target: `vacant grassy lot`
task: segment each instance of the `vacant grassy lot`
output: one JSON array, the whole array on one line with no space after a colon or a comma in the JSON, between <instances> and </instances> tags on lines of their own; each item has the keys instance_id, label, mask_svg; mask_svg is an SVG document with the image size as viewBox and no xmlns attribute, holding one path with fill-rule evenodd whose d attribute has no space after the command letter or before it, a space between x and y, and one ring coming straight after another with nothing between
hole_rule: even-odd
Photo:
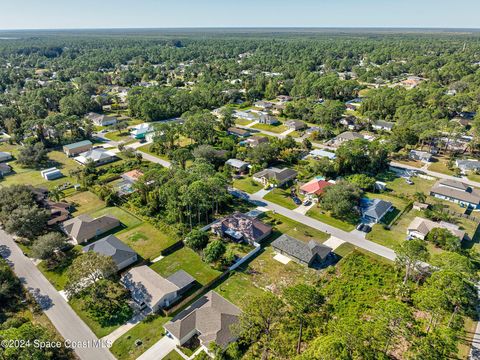
<instances>
[{"instance_id":1,"label":"vacant grassy lot","mask_svg":"<svg viewBox=\"0 0 480 360\"><path fill-rule=\"evenodd\" d=\"M104 135L105 137L106 138L110 140L119 142L122 141L129 141L133 140L136 141L130 135L128 131L121 131L123 132L115 131L111 131L113 132L109 132Z\"/></svg>"},{"instance_id":2,"label":"vacant grassy lot","mask_svg":"<svg viewBox=\"0 0 480 360\"><path fill-rule=\"evenodd\" d=\"M424 167L423 166L426 164L422 162L417 160L408 159L404 159L402 160L396 160L396 162L410 166L418 168Z\"/></svg>"},{"instance_id":3,"label":"vacant grassy lot","mask_svg":"<svg viewBox=\"0 0 480 360\"><path fill-rule=\"evenodd\" d=\"M106 207L99 210L95 211L89 214L94 218L96 218L105 215L111 215L117 218L121 222L124 227L130 228L138 225L142 223L143 221L135 216L118 207Z\"/></svg>"},{"instance_id":4,"label":"vacant grassy lot","mask_svg":"<svg viewBox=\"0 0 480 360\"><path fill-rule=\"evenodd\" d=\"M247 119L240 118L236 118L235 120L235 124L243 126L245 126L251 123L252 123L252 121Z\"/></svg>"},{"instance_id":5,"label":"vacant grassy lot","mask_svg":"<svg viewBox=\"0 0 480 360\"><path fill-rule=\"evenodd\" d=\"M246 192L250 194L254 193L262 189L263 187L259 183L254 181L251 177L245 177L243 178L234 180L233 183L233 187Z\"/></svg>"},{"instance_id":6,"label":"vacant grassy lot","mask_svg":"<svg viewBox=\"0 0 480 360\"><path fill-rule=\"evenodd\" d=\"M410 185L406 183L405 179L397 176L392 172L388 172L377 176L377 180L383 181L387 183L387 191L384 193L388 194L391 192L392 195L401 196L411 196L417 192L421 192L425 194L429 193L430 189L434 184L436 180L428 180L418 177L411 178L414 184Z\"/></svg>"},{"instance_id":7,"label":"vacant grassy lot","mask_svg":"<svg viewBox=\"0 0 480 360\"><path fill-rule=\"evenodd\" d=\"M264 290L261 289L253 284L251 276L245 269L240 269L240 270L232 272L230 276L218 286L214 290L222 296L236 305L241 308L246 304L249 298L257 294L261 294Z\"/></svg>"},{"instance_id":8,"label":"vacant grassy lot","mask_svg":"<svg viewBox=\"0 0 480 360\"><path fill-rule=\"evenodd\" d=\"M77 216L84 213L89 213L97 211L105 207L105 203L99 197L93 193L88 191L78 192L72 195L65 198L66 201L74 205L75 209L72 215Z\"/></svg>"},{"instance_id":9,"label":"vacant grassy lot","mask_svg":"<svg viewBox=\"0 0 480 360\"><path fill-rule=\"evenodd\" d=\"M134 360L164 336L163 326L170 318L159 316L161 315L154 315L148 317L127 332L115 341L110 349L117 359L122 360ZM136 340L140 340L142 344L138 346L135 344Z\"/></svg>"},{"instance_id":10,"label":"vacant grassy lot","mask_svg":"<svg viewBox=\"0 0 480 360\"><path fill-rule=\"evenodd\" d=\"M277 236L281 234L286 234L300 240L307 242L313 240L322 243L328 239L330 235L301 223L295 221L289 218L279 214L274 214L270 212L261 220L273 226Z\"/></svg>"},{"instance_id":11,"label":"vacant grassy lot","mask_svg":"<svg viewBox=\"0 0 480 360\"><path fill-rule=\"evenodd\" d=\"M117 234L118 238L127 244L139 254L143 259L153 259L160 255L161 251L178 241L178 237L174 234L172 234L159 230L149 223L144 223L125 230Z\"/></svg>"},{"instance_id":12,"label":"vacant grassy lot","mask_svg":"<svg viewBox=\"0 0 480 360\"><path fill-rule=\"evenodd\" d=\"M438 158L436 162L432 162L428 167L428 170L448 175L454 175L454 171L448 168L448 160L444 158Z\"/></svg>"},{"instance_id":13,"label":"vacant grassy lot","mask_svg":"<svg viewBox=\"0 0 480 360\"><path fill-rule=\"evenodd\" d=\"M161 275L167 277L181 269L185 271L195 278L201 285L205 285L219 275L220 275L220 272L210 267L210 265L202 261L201 257L199 255L189 248L185 247L169 255L152 265L151 268Z\"/></svg>"},{"instance_id":14,"label":"vacant grassy lot","mask_svg":"<svg viewBox=\"0 0 480 360\"><path fill-rule=\"evenodd\" d=\"M293 201L292 197L290 195L290 191L279 188L275 188L266 195L264 197L265 200L270 201L291 210L295 209L299 205L296 205Z\"/></svg>"},{"instance_id":15,"label":"vacant grassy lot","mask_svg":"<svg viewBox=\"0 0 480 360\"><path fill-rule=\"evenodd\" d=\"M258 124L256 124L251 127L253 129L263 130L268 131L274 133L282 133L289 129L284 125L281 123L280 123L276 125Z\"/></svg>"},{"instance_id":16,"label":"vacant grassy lot","mask_svg":"<svg viewBox=\"0 0 480 360\"><path fill-rule=\"evenodd\" d=\"M355 228L355 224L345 222L345 221L332 217L329 213L316 206L314 206L308 211L306 215L320 221L345 231L351 231Z\"/></svg>"}]
</instances>

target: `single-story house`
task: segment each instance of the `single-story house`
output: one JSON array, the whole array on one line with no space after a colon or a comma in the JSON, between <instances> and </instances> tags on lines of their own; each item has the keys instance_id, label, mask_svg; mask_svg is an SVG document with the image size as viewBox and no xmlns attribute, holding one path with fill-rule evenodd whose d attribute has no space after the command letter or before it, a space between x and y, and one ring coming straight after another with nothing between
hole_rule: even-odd
<instances>
[{"instance_id":1,"label":"single-story house","mask_svg":"<svg viewBox=\"0 0 480 360\"><path fill-rule=\"evenodd\" d=\"M392 131L394 124L395 123L382 120L378 120L372 124L372 128L378 131L382 130L385 131Z\"/></svg>"},{"instance_id":2,"label":"single-story house","mask_svg":"<svg viewBox=\"0 0 480 360\"><path fill-rule=\"evenodd\" d=\"M389 211L393 210L393 206L390 202L379 199L372 199L374 200L366 199L362 199L361 206L362 216L366 219L373 222L378 223Z\"/></svg>"},{"instance_id":3,"label":"single-story house","mask_svg":"<svg viewBox=\"0 0 480 360\"><path fill-rule=\"evenodd\" d=\"M137 139L141 139L145 138L148 133L152 133L154 130L150 123L142 123L141 124L134 126L130 133L133 138Z\"/></svg>"},{"instance_id":4,"label":"single-story house","mask_svg":"<svg viewBox=\"0 0 480 360\"><path fill-rule=\"evenodd\" d=\"M229 127L231 128L228 128L227 132L229 135L233 135L239 137L246 137L250 136L250 132L247 130L239 128L233 127Z\"/></svg>"},{"instance_id":5,"label":"single-story house","mask_svg":"<svg viewBox=\"0 0 480 360\"><path fill-rule=\"evenodd\" d=\"M275 125L279 123L279 120L276 118L268 114L261 114L259 117L258 122L261 124L271 125Z\"/></svg>"},{"instance_id":6,"label":"single-story house","mask_svg":"<svg viewBox=\"0 0 480 360\"><path fill-rule=\"evenodd\" d=\"M249 110L242 111L236 110L235 110L233 114L234 117L236 118L240 118L253 121L257 119L257 116Z\"/></svg>"},{"instance_id":7,"label":"single-story house","mask_svg":"<svg viewBox=\"0 0 480 360\"><path fill-rule=\"evenodd\" d=\"M64 221L62 225L63 231L73 239L78 245L99 236L109 231L114 229L120 225L120 221L112 215L104 215L95 219L86 214L82 214L74 218Z\"/></svg>"},{"instance_id":8,"label":"single-story house","mask_svg":"<svg viewBox=\"0 0 480 360\"><path fill-rule=\"evenodd\" d=\"M321 195L326 187L333 185L334 184L325 180L315 178L300 187L300 191L299 192L303 195L313 196L317 196Z\"/></svg>"},{"instance_id":9,"label":"single-story house","mask_svg":"<svg viewBox=\"0 0 480 360\"><path fill-rule=\"evenodd\" d=\"M179 347L182 345L196 335L197 335L201 345L207 352L210 344L214 342L222 348L224 348L231 342L237 340L232 329L233 325L238 323L238 319L241 314L241 310L214 291L210 291L187 308L174 317L173 319L164 325L167 336L173 339Z\"/></svg>"},{"instance_id":10,"label":"single-story house","mask_svg":"<svg viewBox=\"0 0 480 360\"><path fill-rule=\"evenodd\" d=\"M429 204L417 202L414 202L412 207L414 210L421 211L425 210L429 208Z\"/></svg>"},{"instance_id":11,"label":"single-story house","mask_svg":"<svg viewBox=\"0 0 480 360\"><path fill-rule=\"evenodd\" d=\"M121 282L131 293L132 298L140 309L148 309L149 311L156 312L161 308L165 308L170 306L181 297L182 293L195 282L195 279L183 271L182 273L175 277L177 284L162 276L146 265L131 268L121 277Z\"/></svg>"},{"instance_id":12,"label":"single-story house","mask_svg":"<svg viewBox=\"0 0 480 360\"><path fill-rule=\"evenodd\" d=\"M135 169L127 172L121 175L122 179L131 183L134 183L138 181L144 174L144 173L139 170Z\"/></svg>"},{"instance_id":13,"label":"single-story house","mask_svg":"<svg viewBox=\"0 0 480 360\"><path fill-rule=\"evenodd\" d=\"M8 161L12 159L12 157L11 153L7 152L0 152L0 162L3 162Z\"/></svg>"},{"instance_id":14,"label":"single-story house","mask_svg":"<svg viewBox=\"0 0 480 360\"><path fill-rule=\"evenodd\" d=\"M0 176L3 177L13 172L11 166L6 163L0 163Z\"/></svg>"},{"instance_id":15,"label":"single-story house","mask_svg":"<svg viewBox=\"0 0 480 360\"><path fill-rule=\"evenodd\" d=\"M83 247L83 252L92 251L105 256L111 257L115 263L117 267L118 271L120 271L137 261L137 253L128 246L121 241L114 235L110 235L101 239Z\"/></svg>"},{"instance_id":16,"label":"single-story house","mask_svg":"<svg viewBox=\"0 0 480 360\"><path fill-rule=\"evenodd\" d=\"M293 100L294 99L290 96L286 95L279 95L278 97L277 95L277 100L283 103L288 102Z\"/></svg>"},{"instance_id":17,"label":"single-story house","mask_svg":"<svg viewBox=\"0 0 480 360\"><path fill-rule=\"evenodd\" d=\"M480 161L478 160L469 159L465 160L457 159L456 162L456 166L460 169L462 174L466 174L470 172L474 172L480 170Z\"/></svg>"},{"instance_id":18,"label":"single-story house","mask_svg":"<svg viewBox=\"0 0 480 360\"><path fill-rule=\"evenodd\" d=\"M332 256L332 249L329 247L312 240L307 243L284 234L271 243L273 248L276 252L286 256L299 263L306 266L311 266L314 262L321 264L323 263Z\"/></svg>"},{"instance_id":19,"label":"single-story house","mask_svg":"<svg viewBox=\"0 0 480 360\"><path fill-rule=\"evenodd\" d=\"M253 175L253 180L259 182L264 186L266 186L273 183L276 186L280 187L291 181L292 181L296 178L297 174L295 170L288 168L284 168L282 169L271 167L258 172Z\"/></svg>"},{"instance_id":20,"label":"single-story house","mask_svg":"<svg viewBox=\"0 0 480 360\"><path fill-rule=\"evenodd\" d=\"M308 157L318 158L322 158L325 157L331 160L334 160L336 157L335 153L333 152L328 151L320 149L314 149L309 152Z\"/></svg>"},{"instance_id":21,"label":"single-story house","mask_svg":"<svg viewBox=\"0 0 480 360\"><path fill-rule=\"evenodd\" d=\"M346 127L350 130L359 130L362 128L362 124L358 122L358 120L356 117L352 116L343 116L339 121L340 124Z\"/></svg>"},{"instance_id":22,"label":"single-story house","mask_svg":"<svg viewBox=\"0 0 480 360\"><path fill-rule=\"evenodd\" d=\"M364 138L360 133L349 131L347 131L340 134L333 139L328 142L328 143L334 147L338 147L339 146L345 142L354 140L359 139L364 139Z\"/></svg>"},{"instance_id":23,"label":"single-story house","mask_svg":"<svg viewBox=\"0 0 480 360\"><path fill-rule=\"evenodd\" d=\"M106 115L90 112L86 117L93 122L94 125L101 126L109 126L114 124L118 121L115 117L111 117Z\"/></svg>"},{"instance_id":24,"label":"single-story house","mask_svg":"<svg viewBox=\"0 0 480 360\"><path fill-rule=\"evenodd\" d=\"M31 190L34 195L35 200L39 207L43 208L50 211L50 217L47 223L48 226L52 226L60 223L70 218L71 206L68 202L57 202L51 201L48 197L48 190L41 188L33 188L32 186Z\"/></svg>"},{"instance_id":25,"label":"single-story house","mask_svg":"<svg viewBox=\"0 0 480 360\"><path fill-rule=\"evenodd\" d=\"M253 147L255 147L262 143L268 143L269 141L267 137L261 136L253 136L245 140L245 142L248 146Z\"/></svg>"},{"instance_id":26,"label":"single-story house","mask_svg":"<svg viewBox=\"0 0 480 360\"><path fill-rule=\"evenodd\" d=\"M374 189L378 191L385 191L387 188L387 183L380 181L375 181L374 185Z\"/></svg>"},{"instance_id":27,"label":"single-story house","mask_svg":"<svg viewBox=\"0 0 480 360\"><path fill-rule=\"evenodd\" d=\"M100 165L115 161L117 158L115 154L111 151L107 150L103 148L94 148L90 150L82 153L78 156L73 159L83 165L85 165L90 162L92 162L96 165Z\"/></svg>"},{"instance_id":28,"label":"single-story house","mask_svg":"<svg viewBox=\"0 0 480 360\"><path fill-rule=\"evenodd\" d=\"M307 126L305 122L298 120L289 120L285 122L285 124L289 129L296 130L301 130L306 128Z\"/></svg>"},{"instance_id":29,"label":"single-story house","mask_svg":"<svg viewBox=\"0 0 480 360\"><path fill-rule=\"evenodd\" d=\"M42 177L46 180L54 180L60 178L64 176L61 172L60 170L55 167L53 168L51 168L43 170L40 172Z\"/></svg>"},{"instance_id":30,"label":"single-story house","mask_svg":"<svg viewBox=\"0 0 480 360\"><path fill-rule=\"evenodd\" d=\"M92 142L89 140L86 140L82 141L66 145L63 146L63 152L68 156L75 156L83 152L90 150L93 146Z\"/></svg>"},{"instance_id":31,"label":"single-story house","mask_svg":"<svg viewBox=\"0 0 480 360\"><path fill-rule=\"evenodd\" d=\"M442 179L437 181L434 185L430 190L430 195L440 199L445 200L459 204L460 206L467 207L480 208L480 190L471 187L467 184L456 180Z\"/></svg>"},{"instance_id":32,"label":"single-story house","mask_svg":"<svg viewBox=\"0 0 480 360\"><path fill-rule=\"evenodd\" d=\"M415 150L411 150L409 154L410 159L416 160L424 162L431 162L432 160L432 154L428 152Z\"/></svg>"},{"instance_id":33,"label":"single-story house","mask_svg":"<svg viewBox=\"0 0 480 360\"><path fill-rule=\"evenodd\" d=\"M236 172L243 173L247 171L250 164L249 163L238 159L233 159L233 158L226 161L225 164L233 168Z\"/></svg>"},{"instance_id":34,"label":"single-story house","mask_svg":"<svg viewBox=\"0 0 480 360\"><path fill-rule=\"evenodd\" d=\"M264 223L257 219L238 212L236 212L211 225L211 231L219 236L226 238L229 238L237 242L246 242L250 244L259 243L265 238L271 234L272 227Z\"/></svg>"},{"instance_id":35,"label":"single-story house","mask_svg":"<svg viewBox=\"0 0 480 360\"><path fill-rule=\"evenodd\" d=\"M430 231L435 228L441 228L449 230L452 234L462 240L464 239L466 234L465 231L459 229L457 225L442 221L438 223L430 220L419 217L415 217L413 221L410 224L407 229L407 236L412 237L418 238L424 240Z\"/></svg>"},{"instance_id":36,"label":"single-story house","mask_svg":"<svg viewBox=\"0 0 480 360\"><path fill-rule=\"evenodd\" d=\"M254 105L255 107L260 108L266 110L271 109L273 107L273 103L264 101L258 101L254 103Z\"/></svg>"}]
</instances>

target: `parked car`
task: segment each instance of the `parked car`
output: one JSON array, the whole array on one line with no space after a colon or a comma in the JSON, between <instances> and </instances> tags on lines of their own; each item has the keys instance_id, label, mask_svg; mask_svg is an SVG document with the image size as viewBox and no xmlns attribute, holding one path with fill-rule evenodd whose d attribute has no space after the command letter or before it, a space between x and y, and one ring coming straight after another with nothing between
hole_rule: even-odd
<instances>
[{"instance_id":1,"label":"parked car","mask_svg":"<svg viewBox=\"0 0 480 360\"><path fill-rule=\"evenodd\" d=\"M414 183L411 179L407 178L406 177L405 182L409 185L413 185Z\"/></svg>"},{"instance_id":2,"label":"parked car","mask_svg":"<svg viewBox=\"0 0 480 360\"><path fill-rule=\"evenodd\" d=\"M292 198L294 202L296 205L300 205L302 204L301 200L297 197L294 197Z\"/></svg>"},{"instance_id":3,"label":"parked car","mask_svg":"<svg viewBox=\"0 0 480 360\"><path fill-rule=\"evenodd\" d=\"M371 226L370 226L366 224L361 224L357 226L357 230L367 233L368 233L372 230Z\"/></svg>"},{"instance_id":4,"label":"parked car","mask_svg":"<svg viewBox=\"0 0 480 360\"><path fill-rule=\"evenodd\" d=\"M304 201L303 204L304 206L308 206L311 205L312 201L311 203L311 200L308 199Z\"/></svg>"}]
</instances>

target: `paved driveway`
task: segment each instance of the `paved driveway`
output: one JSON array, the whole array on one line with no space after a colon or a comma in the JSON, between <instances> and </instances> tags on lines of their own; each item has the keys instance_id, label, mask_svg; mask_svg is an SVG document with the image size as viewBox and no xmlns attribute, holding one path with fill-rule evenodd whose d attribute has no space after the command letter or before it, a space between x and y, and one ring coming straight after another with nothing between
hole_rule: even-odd
<instances>
[{"instance_id":1,"label":"paved driveway","mask_svg":"<svg viewBox=\"0 0 480 360\"><path fill-rule=\"evenodd\" d=\"M167 336L165 336L162 338L139 357L138 356L137 360L158 360L162 359L169 353L177 347L173 339L172 339Z\"/></svg>"},{"instance_id":2,"label":"paved driveway","mask_svg":"<svg viewBox=\"0 0 480 360\"><path fill-rule=\"evenodd\" d=\"M80 359L91 360L115 359L108 349L93 345L92 343L99 340L83 321L78 316L72 309L65 300L37 268L31 260L24 256L22 252L11 236L0 229L0 254L4 258L12 265L15 272L26 288L31 292L50 320L64 339L76 342L85 342L88 346L75 348L75 352Z\"/></svg>"}]
</instances>

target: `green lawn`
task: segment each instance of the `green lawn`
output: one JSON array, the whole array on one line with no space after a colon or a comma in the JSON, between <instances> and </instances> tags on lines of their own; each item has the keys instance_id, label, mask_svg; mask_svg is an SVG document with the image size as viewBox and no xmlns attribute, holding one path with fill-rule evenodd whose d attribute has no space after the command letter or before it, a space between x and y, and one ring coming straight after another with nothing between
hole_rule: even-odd
<instances>
[{"instance_id":1,"label":"green lawn","mask_svg":"<svg viewBox=\"0 0 480 360\"><path fill-rule=\"evenodd\" d=\"M105 215L111 215L115 217L126 227L130 228L138 225L142 223L143 221L135 216L118 207L106 207L99 210L95 211L89 214L94 218L96 218Z\"/></svg>"},{"instance_id":2,"label":"green lawn","mask_svg":"<svg viewBox=\"0 0 480 360\"><path fill-rule=\"evenodd\" d=\"M134 360L164 336L163 325L170 319L159 315L154 315L145 319L115 341L110 349L117 359L122 360ZM140 340L142 344L138 346L135 345L136 340Z\"/></svg>"},{"instance_id":3,"label":"green lawn","mask_svg":"<svg viewBox=\"0 0 480 360\"><path fill-rule=\"evenodd\" d=\"M385 194L389 194L399 196L411 196L417 192L422 192L427 195L434 184L436 180L427 180L422 178L416 177L412 179L414 183L412 186L406 183L405 179L397 176L392 172L387 172L376 176L377 180L387 182L387 190Z\"/></svg>"},{"instance_id":4,"label":"green lawn","mask_svg":"<svg viewBox=\"0 0 480 360\"><path fill-rule=\"evenodd\" d=\"M162 360L182 360L184 359L177 351L173 350L165 356Z\"/></svg>"},{"instance_id":5,"label":"green lawn","mask_svg":"<svg viewBox=\"0 0 480 360\"><path fill-rule=\"evenodd\" d=\"M260 289L261 288L255 286L252 281L251 276L244 271L241 270L237 271L233 271L230 276L214 289L218 293L234 304L241 308L246 304L249 298L257 294L261 294L264 290Z\"/></svg>"},{"instance_id":6,"label":"green lawn","mask_svg":"<svg viewBox=\"0 0 480 360\"><path fill-rule=\"evenodd\" d=\"M59 267L55 269L51 270L48 269L44 260L38 266L38 268L43 274L58 291L63 290L67 281L67 271L72 262L77 256L81 254L82 246L77 245L74 248L67 252L67 258L63 264Z\"/></svg>"},{"instance_id":7,"label":"green lawn","mask_svg":"<svg viewBox=\"0 0 480 360\"><path fill-rule=\"evenodd\" d=\"M104 337L122 325L123 324L117 324L109 326L103 326L90 316L86 311L82 309L83 306L81 298L73 298L68 301L70 305L77 314L90 328L98 338Z\"/></svg>"},{"instance_id":8,"label":"green lawn","mask_svg":"<svg viewBox=\"0 0 480 360\"><path fill-rule=\"evenodd\" d=\"M344 243L335 249L335 253L343 258L350 254L354 252L357 252L368 256L371 258L386 264L392 265L394 263L393 262L381 256L363 249L357 247L349 243Z\"/></svg>"},{"instance_id":9,"label":"green lawn","mask_svg":"<svg viewBox=\"0 0 480 360\"><path fill-rule=\"evenodd\" d=\"M322 222L329 225L340 229L346 231L351 231L355 228L355 224L348 223L342 220L333 217L327 212L316 206L314 206L308 211L306 215Z\"/></svg>"},{"instance_id":10,"label":"green lawn","mask_svg":"<svg viewBox=\"0 0 480 360\"><path fill-rule=\"evenodd\" d=\"M80 214L94 212L106 207L105 204L98 196L93 193L88 191L78 192L64 199L75 206L75 210L72 214L73 216L77 216Z\"/></svg>"},{"instance_id":11,"label":"green lawn","mask_svg":"<svg viewBox=\"0 0 480 360\"><path fill-rule=\"evenodd\" d=\"M423 162L416 160L409 159L406 159L402 160L396 160L396 162L407 165L418 168L422 168L425 164Z\"/></svg>"},{"instance_id":12,"label":"green lawn","mask_svg":"<svg viewBox=\"0 0 480 360\"><path fill-rule=\"evenodd\" d=\"M265 200L273 202L286 208L292 210L298 207L293 201L291 196L290 195L290 191L279 188L275 188L266 195L264 197Z\"/></svg>"},{"instance_id":13,"label":"green lawn","mask_svg":"<svg viewBox=\"0 0 480 360\"><path fill-rule=\"evenodd\" d=\"M195 278L201 285L205 285L219 275L220 275L220 272L210 267L210 265L203 262L200 256L189 248L185 247L169 255L152 265L151 268L161 275L167 277L181 269L185 271Z\"/></svg>"},{"instance_id":14,"label":"green lawn","mask_svg":"<svg viewBox=\"0 0 480 360\"><path fill-rule=\"evenodd\" d=\"M479 182L480 184L480 175L475 173L469 173L467 177L467 178L472 181Z\"/></svg>"},{"instance_id":15,"label":"green lawn","mask_svg":"<svg viewBox=\"0 0 480 360\"><path fill-rule=\"evenodd\" d=\"M241 179L237 179L233 181L233 187L246 192L250 194L252 194L262 189L263 187L257 182L252 179L252 177L245 177Z\"/></svg>"},{"instance_id":16,"label":"green lawn","mask_svg":"<svg viewBox=\"0 0 480 360\"><path fill-rule=\"evenodd\" d=\"M328 239L330 235L301 223L295 221L289 218L279 214L275 214L268 212L265 218L261 220L269 224L275 228L276 232L288 235L303 241L307 242L313 240L322 243Z\"/></svg>"},{"instance_id":17,"label":"green lawn","mask_svg":"<svg viewBox=\"0 0 480 360\"><path fill-rule=\"evenodd\" d=\"M110 140L119 142L122 141L129 141L133 140L136 141L130 135L128 131L124 131L120 132L116 131L111 131L113 132L109 132L104 135L105 137L106 138Z\"/></svg>"},{"instance_id":18,"label":"green lawn","mask_svg":"<svg viewBox=\"0 0 480 360\"><path fill-rule=\"evenodd\" d=\"M257 124L254 125L250 128L255 129L268 131L274 133L282 133L288 130L288 128L284 125L280 123L277 125Z\"/></svg>"},{"instance_id":19,"label":"green lawn","mask_svg":"<svg viewBox=\"0 0 480 360\"><path fill-rule=\"evenodd\" d=\"M252 121L247 119L237 118L235 120L235 124L243 126L245 126L251 123L252 123Z\"/></svg>"},{"instance_id":20,"label":"green lawn","mask_svg":"<svg viewBox=\"0 0 480 360\"><path fill-rule=\"evenodd\" d=\"M159 230L149 223L146 222L131 228L129 228L117 234L118 238L127 244L139 254L143 259L153 259L160 255L161 251L168 247L179 240L177 235L175 234Z\"/></svg>"},{"instance_id":21,"label":"green lawn","mask_svg":"<svg viewBox=\"0 0 480 360\"><path fill-rule=\"evenodd\" d=\"M428 170L444 174L449 175L454 175L454 171L448 168L447 163L448 162L444 159L438 159L438 161L436 162L431 163L428 167Z\"/></svg>"},{"instance_id":22,"label":"green lawn","mask_svg":"<svg viewBox=\"0 0 480 360\"><path fill-rule=\"evenodd\" d=\"M161 155L156 153L151 150L151 144L147 144L137 148L137 150L148 154L164 160L169 161L169 158L165 155Z\"/></svg>"}]
</instances>

